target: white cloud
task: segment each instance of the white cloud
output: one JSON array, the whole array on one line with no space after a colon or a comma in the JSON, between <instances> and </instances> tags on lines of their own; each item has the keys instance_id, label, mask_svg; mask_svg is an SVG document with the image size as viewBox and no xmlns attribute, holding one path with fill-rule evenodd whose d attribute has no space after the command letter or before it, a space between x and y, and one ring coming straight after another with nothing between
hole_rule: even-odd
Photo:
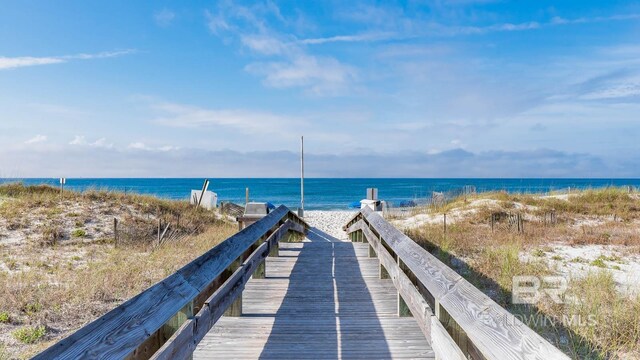
<instances>
[{"instance_id":1,"label":"white cloud","mask_svg":"<svg viewBox=\"0 0 640 360\"><path fill-rule=\"evenodd\" d=\"M166 27L170 25L176 17L175 13L167 9L163 9L163 10L155 12L153 16L156 23L157 24L162 27Z\"/></svg>"},{"instance_id":2,"label":"white cloud","mask_svg":"<svg viewBox=\"0 0 640 360\"><path fill-rule=\"evenodd\" d=\"M49 57L15 57L11 58L7 57L0 57L0 70L4 69L8 69L22 67L51 64L63 63L65 60L61 58Z\"/></svg>"},{"instance_id":3,"label":"white cloud","mask_svg":"<svg viewBox=\"0 0 640 360\"><path fill-rule=\"evenodd\" d=\"M68 144L71 145L86 145L87 143L85 137L83 136L76 135L73 140Z\"/></svg>"},{"instance_id":4,"label":"white cloud","mask_svg":"<svg viewBox=\"0 0 640 360\"><path fill-rule=\"evenodd\" d=\"M354 68L343 64L331 57L319 57L303 54L299 54L286 61L266 62L260 62L249 64L244 68L251 73L264 76L264 84L268 86L276 88L299 87L307 88L307 92L316 95L335 95L345 92L356 77L356 72Z\"/></svg>"},{"instance_id":5,"label":"white cloud","mask_svg":"<svg viewBox=\"0 0 640 360\"><path fill-rule=\"evenodd\" d=\"M163 152L176 151L180 149L179 147L166 145L166 146L153 147L149 146L142 142L135 142L130 144L129 144L128 148L134 150L138 150L156 152Z\"/></svg>"},{"instance_id":6,"label":"white cloud","mask_svg":"<svg viewBox=\"0 0 640 360\"><path fill-rule=\"evenodd\" d=\"M130 49L128 50L94 53L96 54L88 54L84 53L72 55L49 57L0 57L0 70L12 69L15 68L41 65L65 63L74 60L83 60L107 58L117 57L133 53L136 51Z\"/></svg>"},{"instance_id":7,"label":"white cloud","mask_svg":"<svg viewBox=\"0 0 640 360\"><path fill-rule=\"evenodd\" d=\"M210 31L215 34L219 34L222 32L230 30L231 28L222 14L215 14L205 9L205 16L207 20L207 24Z\"/></svg>"},{"instance_id":8,"label":"white cloud","mask_svg":"<svg viewBox=\"0 0 640 360\"><path fill-rule=\"evenodd\" d=\"M260 54L267 55L280 55L289 51L291 51L288 45L272 36L262 35L242 35L240 39L241 39L242 44L249 48L253 51Z\"/></svg>"},{"instance_id":9,"label":"white cloud","mask_svg":"<svg viewBox=\"0 0 640 360\"><path fill-rule=\"evenodd\" d=\"M332 57L326 56L319 56L309 53L305 47L305 41L309 43L316 43L345 40L346 39L310 39L300 42L294 36L281 33L268 26L265 19L271 17L286 23L286 21L275 4L271 2L250 7L236 6L220 6L217 13L205 12L207 23L211 32L221 37L226 41L230 39L237 39L241 45L249 49L256 55L262 56L277 57L275 61L258 61L252 62L245 66L246 71L264 78L263 82L266 86L278 88L300 87L305 89L307 94L326 96L336 95L345 91L356 78L354 68L344 64Z\"/></svg>"},{"instance_id":10,"label":"white cloud","mask_svg":"<svg viewBox=\"0 0 640 360\"><path fill-rule=\"evenodd\" d=\"M341 18L363 24L369 29L373 27L376 31L353 34L341 34L324 37L302 39L301 43L310 45L337 42L370 42L383 41L391 39L397 40L449 36L479 35L492 33L535 30L548 27L590 23L599 23L621 21L630 21L640 19L640 14L637 13L575 18L564 18L557 16L543 22L533 21L527 21L519 23L501 22L485 25L450 25L447 19L451 17L451 23L465 24L460 21L459 12L447 8L443 9L442 5L451 5L451 1L438 1L430 5L433 16L427 17L406 12L403 8L385 5L367 5L359 4L354 7L348 7L337 15ZM494 0L455 0L455 5L465 5L476 3L492 2ZM479 16L475 15L468 20L475 21L480 20Z\"/></svg>"},{"instance_id":11,"label":"white cloud","mask_svg":"<svg viewBox=\"0 0 640 360\"><path fill-rule=\"evenodd\" d=\"M544 149L521 151L499 151L471 152L459 149L429 153L407 151L382 154L370 151L348 154L320 154L309 152L305 158L309 177L388 177L390 173L400 177L597 177L638 177L640 167L636 158L625 164L624 159L609 159L597 157L589 154L565 152ZM217 177L295 177L298 170L299 154L289 151L268 151L242 152L226 150L220 151L210 151L199 149L184 149L177 151L148 151L149 147L142 143L133 143L132 151L120 151L116 150L98 151L94 149L80 152L67 149L58 149L43 151L30 148L19 150L0 149L0 169L12 168L22 177L52 177L62 173L69 177L201 177L214 170Z\"/></svg>"},{"instance_id":12,"label":"white cloud","mask_svg":"<svg viewBox=\"0 0 640 360\"><path fill-rule=\"evenodd\" d=\"M34 137L25 141L25 144L33 144L43 142L47 140L47 136L39 134Z\"/></svg>"},{"instance_id":13,"label":"white cloud","mask_svg":"<svg viewBox=\"0 0 640 360\"><path fill-rule=\"evenodd\" d=\"M177 127L194 128L213 127L220 126L237 130L243 133L251 134L280 133L295 125L299 125L304 122L303 120L277 115L271 113L238 109L206 109L195 106L164 102L155 101L150 104L151 108L158 113L158 117L153 120L153 122L167 126Z\"/></svg>"},{"instance_id":14,"label":"white cloud","mask_svg":"<svg viewBox=\"0 0 640 360\"><path fill-rule=\"evenodd\" d=\"M69 145L80 146L86 146L98 148L103 148L110 149L114 147L113 143L108 143L105 137L100 138L93 142L88 142L85 137L85 136L76 135L73 140L69 143Z\"/></svg>"},{"instance_id":15,"label":"white cloud","mask_svg":"<svg viewBox=\"0 0 640 360\"><path fill-rule=\"evenodd\" d=\"M614 99L640 96L640 83L622 83L624 84L619 84L603 89L591 92L581 96L580 98L588 100L597 100Z\"/></svg>"},{"instance_id":16,"label":"white cloud","mask_svg":"<svg viewBox=\"0 0 640 360\"><path fill-rule=\"evenodd\" d=\"M306 44L321 44L339 42L366 42L386 40L391 39L397 36L397 34L389 32L382 32L378 33L368 33L352 35L340 35L328 37L302 39L299 43Z\"/></svg>"}]
</instances>

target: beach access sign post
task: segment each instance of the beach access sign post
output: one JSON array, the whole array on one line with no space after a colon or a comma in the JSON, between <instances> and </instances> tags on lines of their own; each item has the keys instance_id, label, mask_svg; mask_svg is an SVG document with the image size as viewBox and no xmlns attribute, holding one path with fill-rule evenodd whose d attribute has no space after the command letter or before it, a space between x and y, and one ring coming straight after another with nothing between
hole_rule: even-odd
<instances>
[{"instance_id":1,"label":"beach access sign post","mask_svg":"<svg viewBox=\"0 0 640 360\"><path fill-rule=\"evenodd\" d=\"M305 137L301 136L301 180L300 184L301 198L301 206L298 210L298 216L302 218L304 218L304 138Z\"/></svg>"},{"instance_id":2,"label":"beach access sign post","mask_svg":"<svg viewBox=\"0 0 640 360\"><path fill-rule=\"evenodd\" d=\"M62 199L63 195L64 186L66 183L66 178L61 178L59 179L60 185L60 193Z\"/></svg>"}]
</instances>

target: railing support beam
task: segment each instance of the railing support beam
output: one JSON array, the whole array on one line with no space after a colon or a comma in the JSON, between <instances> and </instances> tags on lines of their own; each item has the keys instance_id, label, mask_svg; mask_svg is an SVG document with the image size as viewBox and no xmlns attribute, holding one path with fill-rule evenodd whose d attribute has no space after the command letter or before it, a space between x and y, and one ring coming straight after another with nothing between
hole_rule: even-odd
<instances>
[{"instance_id":1,"label":"railing support beam","mask_svg":"<svg viewBox=\"0 0 640 360\"><path fill-rule=\"evenodd\" d=\"M224 314L226 316L234 317L238 317L242 315L242 293L240 293L233 303L228 307ZM232 274L241 266L242 262L240 260L236 260L228 269Z\"/></svg>"}]
</instances>

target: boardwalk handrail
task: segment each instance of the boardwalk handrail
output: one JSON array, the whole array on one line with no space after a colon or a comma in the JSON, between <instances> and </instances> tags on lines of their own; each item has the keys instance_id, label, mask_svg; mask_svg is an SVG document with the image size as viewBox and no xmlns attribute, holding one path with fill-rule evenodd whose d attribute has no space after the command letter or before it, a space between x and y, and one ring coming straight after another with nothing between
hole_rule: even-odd
<instances>
[{"instance_id":1,"label":"boardwalk handrail","mask_svg":"<svg viewBox=\"0 0 640 360\"><path fill-rule=\"evenodd\" d=\"M352 241L368 241L370 246L370 256L377 256L380 261L381 276L390 277L398 290L399 312L414 316L438 357L442 359L486 359L490 360L515 359L569 359L566 355L462 277L388 222L380 215L366 207L356 214L344 227Z\"/></svg>"},{"instance_id":2,"label":"boardwalk handrail","mask_svg":"<svg viewBox=\"0 0 640 360\"><path fill-rule=\"evenodd\" d=\"M106 359L189 358L198 343L230 306L242 299L237 299L252 274L264 276L264 260L271 252L277 254L278 241L290 231L305 233L309 226L286 206L280 206L260 220L217 245L173 274L144 291L37 355L34 359Z\"/></svg>"}]
</instances>

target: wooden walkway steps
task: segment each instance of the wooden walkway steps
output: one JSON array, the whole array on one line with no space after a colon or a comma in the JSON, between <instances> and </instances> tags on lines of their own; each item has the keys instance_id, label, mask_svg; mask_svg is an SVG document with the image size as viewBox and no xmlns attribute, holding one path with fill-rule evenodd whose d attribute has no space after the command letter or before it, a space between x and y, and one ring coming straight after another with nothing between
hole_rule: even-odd
<instances>
[{"instance_id":1,"label":"wooden walkway steps","mask_svg":"<svg viewBox=\"0 0 640 360\"><path fill-rule=\"evenodd\" d=\"M223 316L198 345L193 355L194 359L342 359L357 358L375 359L396 358L427 359L434 358L434 353L414 318L410 317L398 317L397 291L390 279L379 279L379 260L368 256L368 244L340 240L312 227L303 243L280 243L279 257L268 257L266 261L266 278L249 280L243 292L242 306L243 315L238 317Z\"/></svg>"}]
</instances>

